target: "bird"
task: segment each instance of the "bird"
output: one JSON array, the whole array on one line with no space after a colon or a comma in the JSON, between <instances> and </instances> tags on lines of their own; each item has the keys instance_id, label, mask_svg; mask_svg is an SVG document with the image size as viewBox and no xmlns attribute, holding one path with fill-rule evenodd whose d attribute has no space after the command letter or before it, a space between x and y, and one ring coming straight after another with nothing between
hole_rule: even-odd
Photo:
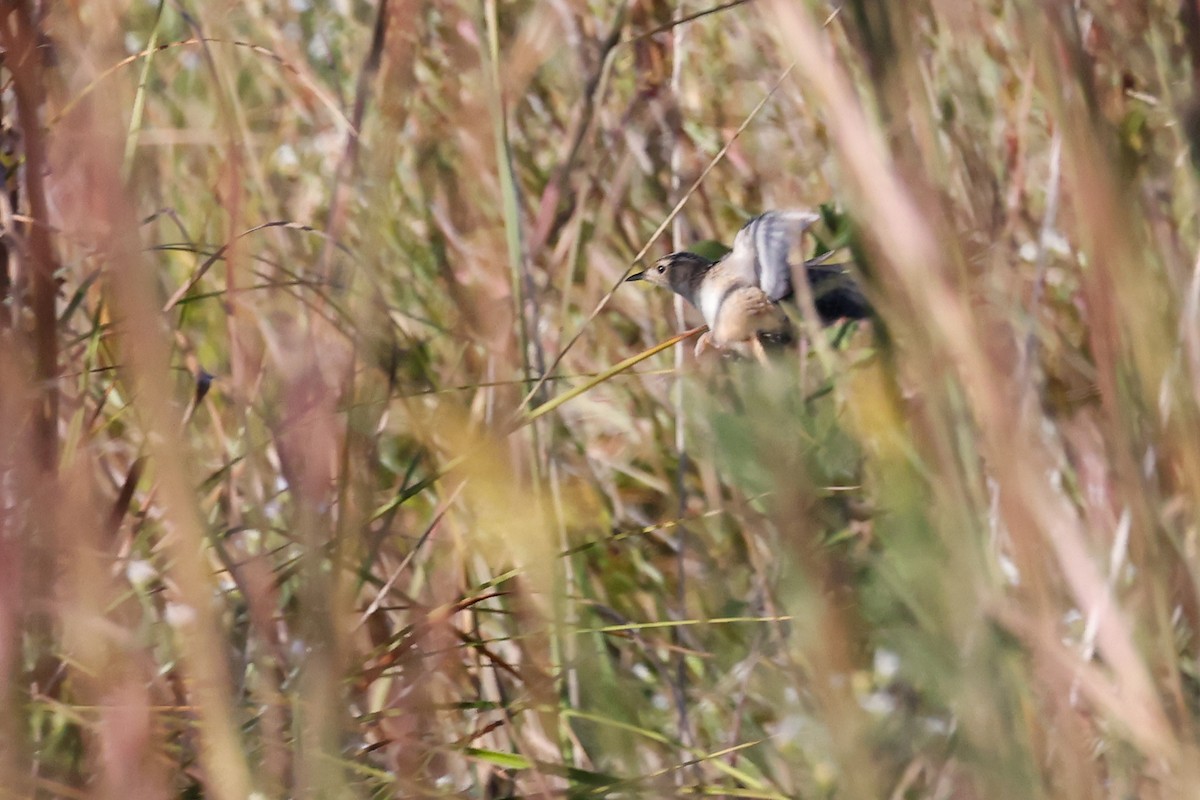
<instances>
[{"instance_id":1,"label":"bird","mask_svg":"<svg viewBox=\"0 0 1200 800\"><path fill-rule=\"evenodd\" d=\"M651 268L628 276L625 282L642 281L671 289L699 310L710 330L699 338L694 351L698 357L711 346L722 349L748 341L760 359L764 359L761 340L788 340L792 323L778 303L794 299L793 270L804 270L821 323L826 326L839 319L866 319L872 312L863 293L844 263L830 263L832 252L805 261L801 253L803 234L821 218L818 214L802 209L769 210L750 220L737 233L731 251L714 261L690 251L677 251L657 260Z\"/></svg>"}]
</instances>

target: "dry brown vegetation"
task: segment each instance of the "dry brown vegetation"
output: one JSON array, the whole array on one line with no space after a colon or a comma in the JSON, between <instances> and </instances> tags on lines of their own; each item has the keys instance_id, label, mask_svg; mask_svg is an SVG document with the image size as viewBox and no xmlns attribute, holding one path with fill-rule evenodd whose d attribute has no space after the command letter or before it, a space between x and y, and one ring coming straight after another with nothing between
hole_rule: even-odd
<instances>
[{"instance_id":1,"label":"dry brown vegetation","mask_svg":"<svg viewBox=\"0 0 1200 800\"><path fill-rule=\"evenodd\" d=\"M1200 153L1200 12L1194 2L982 0L684 3L649 0L379 0L368 2L47 3L0 1L0 148L6 173L0 280L0 797L518 797L1161 798L1190 796L1199 781L1200 293L1195 155ZM733 232L762 208L827 204L853 223L860 271L880 315L872 324L819 332L769 366L731 359L696 364L684 332L699 319L663 294L619 282L638 258Z\"/></svg>"}]
</instances>

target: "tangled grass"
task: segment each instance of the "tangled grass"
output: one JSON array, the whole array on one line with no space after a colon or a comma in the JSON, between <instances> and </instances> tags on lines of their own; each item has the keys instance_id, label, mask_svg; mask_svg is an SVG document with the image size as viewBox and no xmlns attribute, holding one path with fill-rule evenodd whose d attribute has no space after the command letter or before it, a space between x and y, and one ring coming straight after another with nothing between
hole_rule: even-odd
<instances>
[{"instance_id":1,"label":"tangled grass","mask_svg":"<svg viewBox=\"0 0 1200 800\"><path fill-rule=\"evenodd\" d=\"M39 4L0 2L4 193L0 289L0 795L52 797L524 797L1163 798L1189 796L1197 781L1200 465L1200 291L1193 154L1200 151L1200 15L1194 4L1118 0L671 4L655 0L382 0L378 3ZM753 212L827 202L854 223L856 261L879 318L851 329L809 330L806 345L771 364L691 358L692 311L620 281L636 261L702 239L728 239Z\"/></svg>"}]
</instances>

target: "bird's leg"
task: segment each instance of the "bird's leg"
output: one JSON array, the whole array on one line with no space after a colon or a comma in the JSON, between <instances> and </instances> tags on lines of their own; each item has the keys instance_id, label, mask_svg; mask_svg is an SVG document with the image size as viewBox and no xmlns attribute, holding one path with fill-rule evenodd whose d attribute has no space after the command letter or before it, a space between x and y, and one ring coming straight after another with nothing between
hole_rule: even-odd
<instances>
[{"instance_id":1,"label":"bird's leg","mask_svg":"<svg viewBox=\"0 0 1200 800\"><path fill-rule=\"evenodd\" d=\"M764 345L757 335L750 340L751 351L760 364L770 367L770 363Z\"/></svg>"}]
</instances>

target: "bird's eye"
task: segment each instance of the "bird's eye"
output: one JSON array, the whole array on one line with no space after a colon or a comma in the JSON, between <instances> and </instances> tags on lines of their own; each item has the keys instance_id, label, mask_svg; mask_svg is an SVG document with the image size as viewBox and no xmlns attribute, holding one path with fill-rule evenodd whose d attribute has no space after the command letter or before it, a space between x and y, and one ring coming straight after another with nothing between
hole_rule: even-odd
<instances>
[{"instance_id":1,"label":"bird's eye","mask_svg":"<svg viewBox=\"0 0 1200 800\"><path fill-rule=\"evenodd\" d=\"M661 264L657 266L657 272L661 274L665 272L666 266Z\"/></svg>"}]
</instances>

